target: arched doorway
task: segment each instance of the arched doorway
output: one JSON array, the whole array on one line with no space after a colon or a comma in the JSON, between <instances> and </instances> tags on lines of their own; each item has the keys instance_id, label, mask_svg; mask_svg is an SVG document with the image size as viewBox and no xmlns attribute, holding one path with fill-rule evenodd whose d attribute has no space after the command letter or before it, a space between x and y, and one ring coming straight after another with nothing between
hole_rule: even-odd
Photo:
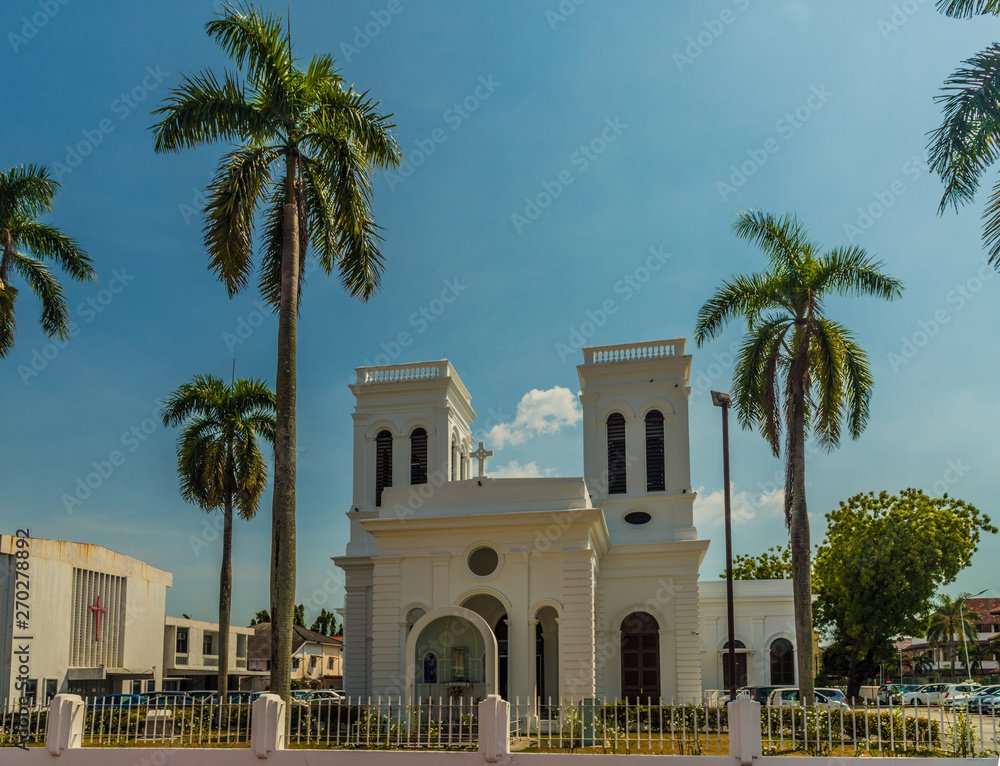
<instances>
[{"instance_id":1,"label":"arched doorway","mask_svg":"<svg viewBox=\"0 0 1000 766\"><path fill-rule=\"evenodd\" d=\"M497 688L496 671L497 646L494 634L487 623L476 613L460 607L443 607L423 616L411 627L406 643L406 686L412 699L460 698L471 702L495 693Z\"/></svg>"},{"instance_id":2,"label":"arched doorway","mask_svg":"<svg viewBox=\"0 0 1000 766\"><path fill-rule=\"evenodd\" d=\"M745 644L741 640L736 640L734 644L735 648L735 661L736 667L735 684L738 689L747 685L747 657ZM722 651L723 679L722 689L729 689L730 685L729 680L730 674L729 655L728 651L730 642L726 641Z\"/></svg>"},{"instance_id":3,"label":"arched doorway","mask_svg":"<svg viewBox=\"0 0 1000 766\"><path fill-rule=\"evenodd\" d=\"M632 612L621 623L621 698L635 701L658 700L660 696L659 626L655 618L645 612Z\"/></svg>"},{"instance_id":4,"label":"arched doorway","mask_svg":"<svg viewBox=\"0 0 1000 766\"><path fill-rule=\"evenodd\" d=\"M508 648L509 642L508 617L505 605L497 597L487 593L478 593L466 599L460 606L479 615L491 627L497 642L498 655L497 662L497 693L505 700L508 696L509 661Z\"/></svg>"},{"instance_id":5,"label":"arched doorway","mask_svg":"<svg viewBox=\"0 0 1000 766\"><path fill-rule=\"evenodd\" d=\"M770 683L775 686L795 686L795 662L794 649L790 641L780 637L770 644Z\"/></svg>"},{"instance_id":6,"label":"arched doorway","mask_svg":"<svg viewBox=\"0 0 1000 766\"><path fill-rule=\"evenodd\" d=\"M557 712L560 699L559 680L559 632L558 613L553 606L544 606L535 611L535 693L540 716L545 719L549 714L549 703L553 701L552 712Z\"/></svg>"}]
</instances>

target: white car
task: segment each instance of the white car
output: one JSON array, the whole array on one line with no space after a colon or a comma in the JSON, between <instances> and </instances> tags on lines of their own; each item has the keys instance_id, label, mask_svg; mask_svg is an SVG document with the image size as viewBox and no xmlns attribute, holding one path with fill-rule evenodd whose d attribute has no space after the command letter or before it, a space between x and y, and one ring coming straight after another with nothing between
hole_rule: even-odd
<instances>
[{"instance_id":1,"label":"white car","mask_svg":"<svg viewBox=\"0 0 1000 766\"><path fill-rule=\"evenodd\" d=\"M321 704L325 705L330 704L340 704L344 702L344 695L337 691L328 689L326 690L319 690L311 692L305 699L311 706L317 706Z\"/></svg>"},{"instance_id":2,"label":"white car","mask_svg":"<svg viewBox=\"0 0 1000 766\"><path fill-rule=\"evenodd\" d=\"M918 705L924 706L941 703L942 696L947 688L947 684L931 684L918 688L917 690L904 694L902 698L902 704L907 706Z\"/></svg>"},{"instance_id":3,"label":"white car","mask_svg":"<svg viewBox=\"0 0 1000 766\"><path fill-rule=\"evenodd\" d=\"M850 706L843 692L837 689L827 688L815 688L815 703L817 707L837 709L849 709ZM799 688L780 688L774 690L769 697L768 702L770 706L777 707L793 705L799 705Z\"/></svg>"},{"instance_id":4,"label":"white car","mask_svg":"<svg viewBox=\"0 0 1000 766\"><path fill-rule=\"evenodd\" d=\"M966 704L970 697L982 690L982 686L976 682L968 681L961 684L955 684L947 685L945 690L942 695L941 704L951 707L960 706Z\"/></svg>"}]
</instances>

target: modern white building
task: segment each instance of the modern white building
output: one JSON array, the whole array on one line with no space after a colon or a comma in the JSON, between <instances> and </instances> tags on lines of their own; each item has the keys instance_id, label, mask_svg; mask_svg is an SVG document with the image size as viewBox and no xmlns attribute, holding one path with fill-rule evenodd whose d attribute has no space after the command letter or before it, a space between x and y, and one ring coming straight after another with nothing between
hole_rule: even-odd
<instances>
[{"instance_id":1,"label":"modern white building","mask_svg":"<svg viewBox=\"0 0 1000 766\"><path fill-rule=\"evenodd\" d=\"M27 579L17 577L17 536L1 535L0 546L0 700L21 695L46 700L59 691L92 696L120 692L127 689L143 690L156 688L163 669L162 641L166 588L172 584L172 574L97 545L33 538L28 538ZM28 687L15 691L15 683L22 663L20 649L26 646ZM19 599L20 581L27 582L27 595Z\"/></svg>"},{"instance_id":2,"label":"modern white building","mask_svg":"<svg viewBox=\"0 0 1000 766\"><path fill-rule=\"evenodd\" d=\"M98 545L0 534L0 701L21 696L45 702L57 693L74 693L89 698L116 693L140 693L162 689L215 689L218 670L218 624L165 616L166 588L172 586L172 574ZM252 628L230 627L230 688L235 690L257 673L247 670L247 645ZM28 558L17 557L23 545Z\"/></svg>"},{"instance_id":3,"label":"modern white building","mask_svg":"<svg viewBox=\"0 0 1000 766\"><path fill-rule=\"evenodd\" d=\"M351 696L389 695L481 698L495 691L507 699L576 700L597 696L689 700L700 698L704 685L721 687L716 594L715 582L698 585L699 566L710 543L695 530L689 458L688 400L691 362L682 339L586 348L578 372L583 420L584 478L493 479L483 467L490 453L472 441L473 410L469 393L448 360L356 369L354 425L354 485L348 549L334 561L345 571L344 690ZM771 647L782 655L775 667L782 683L795 683L794 641L790 582L739 588L737 610L746 624L741 641L771 682Z\"/></svg>"}]
</instances>

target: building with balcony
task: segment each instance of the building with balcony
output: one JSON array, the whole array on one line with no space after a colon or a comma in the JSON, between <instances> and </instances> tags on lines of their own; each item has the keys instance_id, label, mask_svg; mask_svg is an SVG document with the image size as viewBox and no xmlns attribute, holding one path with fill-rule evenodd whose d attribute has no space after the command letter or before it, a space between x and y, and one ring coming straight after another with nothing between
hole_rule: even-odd
<instances>
[{"instance_id":1,"label":"building with balcony","mask_svg":"<svg viewBox=\"0 0 1000 766\"><path fill-rule=\"evenodd\" d=\"M218 624L190 619L166 616L164 624L163 641L163 689L186 691L216 689L218 682L220 642ZM248 645L253 633L253 628L230 626L228 661L229 674L228 689L232 690L252 688L251 677L266 674L248 669Z\"/></svg>"},{"instance_id":2,"label":"building with balcony","mask_svg":"<svg viewBox=\"0 0 1000 766\"><path fill-rule=\"evenodd\" d=\"M293 629L292 646L291 679L318 689L343 689L343 639L338 636L329 636L295 625ZM257 671L270 671L271 623L261 623L249 629L254 632L249 645L249 667ZM268 689L268 678L260 678L255 683L254 690Z\"/></svg>"},{"instance_id":3,"label":"building with balcony","mask_svg":"<svg viewBox=\"0 0 1000 766\"><path fill-rule=\"evenodd\" d=\"M718 631L716 582L699 587L699 568L710 543L695 529L690 471L688 410L691 364L683 339L583 348L583 364L577 367L582 413L583 477L493 479L484 466L492 452L472 438L475 416L468 390L448 360L356 369L355 395L353 500L347 514L351 535L345 553L333 560L346 574L344 615L345 692L353 697L378 695L480 699L491 693L545 703L596 697L699 700L704 686L719 687L725 636ZM745 658L759 683L796 684L791 581L780 581L758 589L739 587L736 597Z\"/></svg>"}]
</instances>

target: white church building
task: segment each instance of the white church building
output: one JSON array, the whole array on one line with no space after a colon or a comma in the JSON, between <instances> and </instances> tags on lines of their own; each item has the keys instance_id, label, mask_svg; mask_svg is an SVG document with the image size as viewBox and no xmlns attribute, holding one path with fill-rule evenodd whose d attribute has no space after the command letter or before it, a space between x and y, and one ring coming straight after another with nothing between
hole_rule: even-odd
<instances>
[{"instance_id":1,"label":"white church building","mask_svg":"<svg viewBox=\"0 0 1000 766\"><path fill-rule=\"evenodd\" d=\"M578 371L583 421L584 478L490 478L484 464L491 453L471 439L475 413L466 387L448 360L358 369L355 384L353 502L348 514L351 535L345 554L333 560L345 571L344 691L351 696L458 697L478 700L495 691L508 700L575 701L586 697L697 700L705 690L725 686L722 659L727 639L724 584L713 571L699 587L699 567L710 544L694 527L690 472L688 403L692 360L682 339L585 348ZM738 684L795 685L794 630L790 581L736 583Z\"/></svg>"}]
</instances>

